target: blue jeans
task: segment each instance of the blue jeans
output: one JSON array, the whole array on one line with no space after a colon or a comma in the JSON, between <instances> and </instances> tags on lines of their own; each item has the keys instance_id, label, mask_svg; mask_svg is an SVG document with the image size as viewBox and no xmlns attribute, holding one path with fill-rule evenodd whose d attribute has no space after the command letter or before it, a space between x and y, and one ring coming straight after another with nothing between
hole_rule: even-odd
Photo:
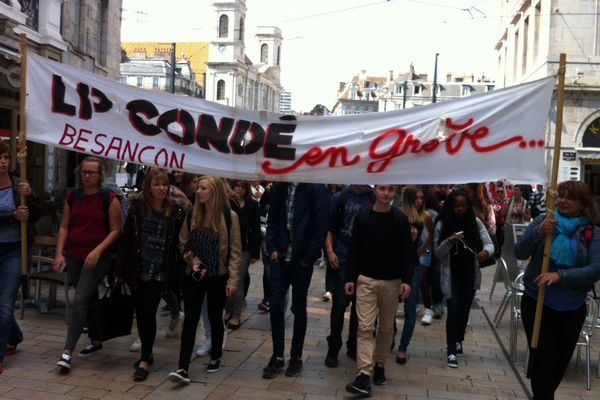
<instances>
[{"instance_id":1,"label":"blue jeans","mask_svg":"<svg viewBox=\"0 0 600 400\"><path fill-rule=\"evenodd\" d=\"M285 323L285 297L291 284L292 287L292 303L291 310L294 316L292 344L290 354L291 358L297 359L301 359L303 347L307 326L307 294L313 272L313 266L308 267L304 266L297 262L271 262L270 271L270 318L272 331L273 351L273 355L280 358L284 357Z\"/></svg>"},{"instance_id":2,"label":"blue jeans","mask_svg":"<svg viewBox=\"0 0 600 400\"><path fill-rule=\"evenodd\" d=\"M416 323L418 298L421 276L420 266L414 268L413 276L411 284L411 294L404 302L404 324L401 336L400 343L397 351L406 352L412 338Z\"/></svg>"},{"instance_id":3,"label":"blue jeans","mask_svg":"<svg viewBox=\"0 0 600 400\"><path fill-rule=\"evenodd\" d=\"M15 346L23 340L23 335L14 317L14 304L21 280L21 251L20 247L0 255L0 362L3 360L6 346L8 345Z\"/></svg>"}]
</instances>

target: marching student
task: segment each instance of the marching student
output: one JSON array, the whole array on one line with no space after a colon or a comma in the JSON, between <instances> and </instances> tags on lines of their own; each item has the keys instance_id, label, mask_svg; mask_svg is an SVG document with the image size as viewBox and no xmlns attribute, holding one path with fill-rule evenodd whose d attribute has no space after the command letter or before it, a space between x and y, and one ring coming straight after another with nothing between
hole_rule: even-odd
<instances>
[{"instance_id":1,"label":"marching student","mask_svg":"<svg viewBox=\"0 0 600 400\"><path fill-rule=\"evenodd\" d=\"M494 252L494 245L483 222L477 218L467 192L462 189L454 189L444 203L440 219L435 227L434 242L434 255L440 259L441 288L447 303L446 337L447 345L447 365L452 368L458 368L457 356L463 355L463 342L471 306L476 290L480 288L481 280L481 273L478 263L490 257Z\"/></svg>"},{"instance_id":2,"label":"marching student","mask_svg":"<svg viewBox=\"0 0 600 400\"><path fill-rule=\"evenodd\" d=\"M185 312L185 317L182 331L178 370L169 374L170 381L189 385L190 381L188 370L195 342L197 327L200 317L203 300L206 295L212 338L209 364L205 370L209 373L217 372L220 368L224 333L223 314L226 299L231 297L236 290L243 290L240 285L239 274L241 259L241 250L240 227L237 214L230 208L227 188L223 178L204 176L199 179L196 201L192 212L187 215L180 232L180 249L187 264L187 269L182 283Z\"/></svg>"},{"instance_id":3,"label":"marching student","mask_svg":"<svg viewBox=\"0 0 600 400\"><path fill-rule=\"evenodd\" d=\"M358 322L357 363L358 374L353 382L346 385L347 392L368 396L371 394L371 375L375 385L384 385L386 381L384 365L393 339L393 324L398 303L398 296L407 299L411 292L410 283L412 279L413 271L418 262L415 247L412 240L411 230L407 217L397 208L390 205L396 191L396 185L375 185L375 202L372 208L365 209L358 214L354 221L348 261L348 274L345 288L348 295L356 294L356 307ZM378 319L376 338L372 335Z\"/></svg>"}]
</instances>

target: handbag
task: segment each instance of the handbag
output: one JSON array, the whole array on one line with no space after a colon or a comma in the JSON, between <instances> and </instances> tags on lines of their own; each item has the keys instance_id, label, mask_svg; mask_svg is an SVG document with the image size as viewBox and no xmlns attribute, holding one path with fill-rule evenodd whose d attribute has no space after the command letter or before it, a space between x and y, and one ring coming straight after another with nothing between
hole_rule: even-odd
<instances>
[{"instance_id":1,"label":"handbag","mask_svg":"<svg viewBox=\"0 0 600 400\"><path fill-rule=\"evenodd\" d=\"M479 262L479 264L478 264L480 268L484 268L489 266L496 265L497 259L498 258L500 257L498 241L495 233L493 233L486 227L488 233L493 243L494 247L494 253L490 255L487 259L484 260Z\"/></svg>"},{"instance_id":2,"label":"handbag","mask_svg":"<svg viewBox=\"0 0 600 400\"><path fill-rule=\"evenodd\" d=\"M89 309L88 318L88 327L91 339L99 341L104 341L122 336L130 335L133 323L134 307L134 300L129 287L125 282L115 282L105 293L103 297L94 302Z\"/></svg>"}]
</instances>

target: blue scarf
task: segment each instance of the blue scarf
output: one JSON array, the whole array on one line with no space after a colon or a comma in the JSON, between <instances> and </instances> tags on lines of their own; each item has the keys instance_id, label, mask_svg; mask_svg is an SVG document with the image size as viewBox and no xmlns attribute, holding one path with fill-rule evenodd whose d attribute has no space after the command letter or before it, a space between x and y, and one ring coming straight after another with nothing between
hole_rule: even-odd
<instances>
[{"instance_id":1,"label":"blue scarf","mask_svg":"<svg viewBox=\"0 0 600 400\"><path fill-rule=\"evenodd\" d=\"M589 219L584 216L569 218L562 215L556 209L555 214L555 219L559 222L555 229L556 234L552 245L551 258L554 263L569 266L573 266L575 262L575 258L576 254L573 254L570 242L571 239L578 229L580 227L589 223Z\"/></svg>"}]
</instances>

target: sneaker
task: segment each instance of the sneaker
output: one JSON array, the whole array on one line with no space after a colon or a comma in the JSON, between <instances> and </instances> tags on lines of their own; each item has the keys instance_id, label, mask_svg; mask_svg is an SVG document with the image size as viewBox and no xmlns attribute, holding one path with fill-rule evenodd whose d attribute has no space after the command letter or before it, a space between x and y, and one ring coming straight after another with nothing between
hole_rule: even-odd
<instances>
[{"instance_id":1,"label":"sneaker","mask_svg":"<svg viewBox=\"0 0 600 400\"><path fill-rule=\"evenodd\" d=\"M188 384L192 381L190 379L187 371L183 369L179 369L175 372L171 372L168 376L171 382L183 384Z\"/></svg>"},{"instance_id":2,"label":"sneaker","mask_svg":"<svg viewBox=\"0 0 600 400\"><path fill-rule=\"evenodd\" d=\"M433 318L434 314L432 310L427 308L426 308L424 312L424 314L421 320L422 325L431 325L433 321Z\"/></svg>"},{"instance_id":3,"label":"sneaker","mask_svg":"<svg viewBox=\"0 0 600 400\"><path fill-rule=\"evenodd\" d=\"M214 373L218 371L220 367L220 359L216 360L210 360L206 369L206 372L209 373Z\"/></svg>"},{"instance_id":4,"label":"sneaker","mask_svg":"<svg viewBox=\"0 0 600 400\"><path fill-rule=\"evenodd\" d=\"M264 302L259 303L257 307L260 311L264 313L268 313L270 310L270 306L268 302L262 301Z\"/></svg>"},{"instance_id":5,"label":"sneaker","mask_svg":"<svg viewBox=\"0 0 600 400\"><path fill-rule=\"evenodd\" d=\"M371 395L370 377L363 373L359 373L361 374L357 375L354 381L346 385L346 390L351 393L355 394L359 394L367 397Z\"/></svg>"},{"instance_id":6,"label":"sneaker","mask_svg":"<svg viewBox=\"0 0 600 400\"><path fill-rule=\"evenodd\" d=\"M289 377L294 377L298 376L302 373L303 369L303 360L299 359L290 358L288 366L286 370L285 371L285 375Z\"/></svg>"},{"instance_id":7,"label":"sneaker","mask_svg":"<svg viewBox=\"0 0 600 400\"><path fill-rule=\"evenodd\" d=\"M212 345L212 340L210 339L206 339L203 344L199 346L196 350L196 354L198 357L202 357L207 356L210 352Z\"/></svg>"},{"instance_id":8,"label":"sneaker","mask_svg":"<svg viewBox=\"0 0 600 400\"><path fill-rule=\"evenodd\" d=\"M89 343L83 350L78 353L78 356L82 358L86 358L91 356L96 353L100 352L103 348L103 344L98 344L96 345L92 343Z\"/></svg>"},{"instance_id":9,"label":"sneaker","mask_svg":"<svg viewBox=\"0 0 600 400\"><path fill-rule=\"evenodd\" d=\"M447 358L447 363L448 367L454 368L458 368L458 364L456 355L452 354L449 354Z\"/></svg>"},{"instance_id":10,"label":"sneaker","mask_svg":"<svg viewBox=\"0 0 600 400\"><path fill-rule=\"evenodd\" d=\"M327 302L332 300L332 296L331 292L327 291L322 296L323 301Z\"/></svg>"},{"instance_id":11,"label":"sneaker","mask_svg":"<svg viewBox=\"0 0 600 400\"><path fill-rule=\"evenodd\" d=\"M459 357L463 356L464 352L463 351L463 347L461 342L456 342L456 353L455 353L457 357Z\"/></svg>"},{"instance_id":12,"label":"sneaker","mask_svg":"<svg viewBox=\"0 0 600 400\"><path fill-rule=\"evenodd\" d=\"M279 358L274 356L272 356L267 366L263 370L263 379L271 379L279 375L282 371L285 363L283 358Z\"/></svg>"},{"instance_id":13,"label":"sneaker","mask_svg":"<svg viewBox=\"0 0 600 400\"><path fill-rule=\"evenodd\" d=\"M384 366L382 363L375 363L374 368L373 383L376 385L385 385L387 382L385 375L385 371Z\"/></svg>"},{"instance_id":14,"label":"sneaker","mask_svg":"<svg viewBox=\"0 0 600 400\"><path fill-rule=\"evenodd\" d=\"M61 367L64 369L68 370L71 368L72 360L72 356L66 353L63 353L60 358L56 365Z\"/></svg>"},{"instance_id":15,"label":"sneaker","mask_svg":"<svg viewBox=\"0 0 600 400\"><path fill-rule=\"evenodd\" d=\"M444 309L443 304L439 303L434 305L433 306L433 318L436 319L440 319L443 317L444 313Z\"/></svg>"},{"instance_id":16,"label":"sneaker","mask_svg":"<svg viewBox=\"0 0 600 400\"><path fill-rule=\"evenodd\" d=\"M330 348L327 353L325 360L325 365L329 368L334 368L338 366L338 352Z\"/></svg>"},{"instance_id":17,"label":"sneaker","mask_svg":"<svg viewBox=\"0 0 600 400\"><path fill-rule=\"evenodd\" d=\"M184 318L184 313L180 311L178 317L174 318L171 318L168 330L166 334L167 338L174 338L178 336L179 334L179 329Z\"/></svg>"},{"instance_id":18,"label":"sneaker","mask_svg":"<svg viewBox=\"0 0 600 400\"><path fill-rule=\"evenodd\" d=\"M141 340L138 336L130 346L129 349L129 351L134 352L138 352L141 350L142 342L141 344Z\"/></svg>"}]
</instances>

